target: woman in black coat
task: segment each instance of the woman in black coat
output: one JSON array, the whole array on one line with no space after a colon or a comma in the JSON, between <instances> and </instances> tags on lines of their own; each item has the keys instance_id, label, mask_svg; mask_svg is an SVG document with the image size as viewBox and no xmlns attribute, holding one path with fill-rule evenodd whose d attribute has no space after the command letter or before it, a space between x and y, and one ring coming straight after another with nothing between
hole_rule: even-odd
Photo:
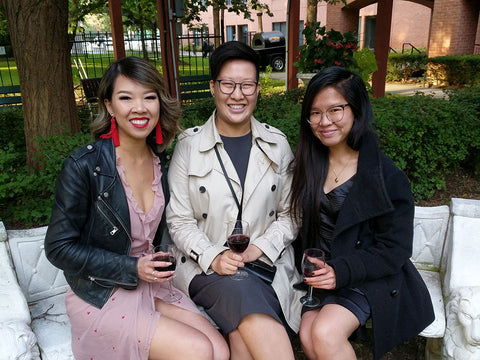
<instances>
[{"instance_id":1,"label":"woman in black coat","mask_svg":"<svg viewBox=\"0 0 480 360\"><path fill-rule=\"evenodd\" d=\"M299 139L293 164L292 205L292 216L301 222L301 236L296 242L297 261L305 248L320 248L326 253L326 263L310 277L305 277L304 282L314 288L314 294L320 301L320 305L303 307L300 336L303 348L309 359L356 359L355 352L347 339L370 318L372 318L374 339L374 358L378 358L398 344L420 333L435 317L427 288L410 260L413 238L414 203L409 183L404 173L397 168L391 159L380 151L376 136L371 126L373 112L363 81L357 74L340 67L330 67L317 74L308 85L302 107Z\"/></svg>"}]
</instances>

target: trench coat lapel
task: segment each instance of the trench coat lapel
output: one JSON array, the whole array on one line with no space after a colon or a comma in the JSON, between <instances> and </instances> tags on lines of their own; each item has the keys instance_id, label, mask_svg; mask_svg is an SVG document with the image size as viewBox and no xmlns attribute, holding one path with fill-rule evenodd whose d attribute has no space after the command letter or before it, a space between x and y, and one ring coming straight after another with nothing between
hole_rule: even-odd
<instances>
[{"instance_id":1,"label":"trench coat lapel","mask_svg":"<svg viewBox=\"0 0 480 360\"><path fill-rule=\"evenodd\" d=\"M244 189L244 204L246 204L254 192L257 186L261 181L268 169L272 166L276 172L280 162L277 152L272 147L276 144L270 133L256 119L252 117L251 123L252 129L252 140L253 142L250 155L246 179Z\"/></svg>"}]
</instances>

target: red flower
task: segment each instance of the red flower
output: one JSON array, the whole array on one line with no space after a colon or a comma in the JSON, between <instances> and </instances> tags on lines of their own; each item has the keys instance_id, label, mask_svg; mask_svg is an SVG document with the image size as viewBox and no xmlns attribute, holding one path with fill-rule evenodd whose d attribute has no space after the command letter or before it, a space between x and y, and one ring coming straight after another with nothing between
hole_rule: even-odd
<instances>
[{"instance_id":1,"label":"red flower","mask_svg":"<svg viewBox=\"0 0 480 360\"><path fill-rule=\"evenodd\" d=\"M314 61L319 64L322 64L322 60L320 59L315 59Z\"/></svg>"},{"instance_id":2,"label":"red flower","mask_svg":"<svg viewBox=\"0 0 480 360\"><path fill-rule=\"evenodd\" d=\"M336 61L334 61L335 65L339 66L342 64L340 62Z\"/></svg>"}]
</instances>

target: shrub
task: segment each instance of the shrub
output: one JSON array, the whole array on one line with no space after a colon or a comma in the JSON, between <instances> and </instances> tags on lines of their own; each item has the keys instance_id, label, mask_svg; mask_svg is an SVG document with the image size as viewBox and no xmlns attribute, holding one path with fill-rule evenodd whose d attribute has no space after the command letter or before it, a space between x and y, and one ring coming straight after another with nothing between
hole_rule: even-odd
<instances>
[{"instance_id":1,"label":"shrub","mask_svg":"<svg viewBox=\"0 0 480 360\"><path fill-rule=\"evenodd\" d=\"M333 29L326 31L325 26L320 26L320 22L315 22L311 24L306 24L302 32L305 37L305 44L300 46L299 60L294 64L301 73L307 73L318 72L325 68L332 66L342 66L348 68L355 65L355 60L352 53L357 50L356 39L353 30L343 34Z\"/></svg>"},{"instance_id":2,"label":"shrub","mask_svg":"<svg viewBox=\"0 0 480 360\"><path fill-rule=\"evenodd\" d=\"M91 140L90 135L79 133L75 135L65 135L46 138L37 138L39 149L39 155L37 159L43 169L36 174L25 166L25 158L21 152L15 150L11 143L6 150L0 149L0 218L12 223L19 223L29 225L40 225L47 224L49 220L55 186L55 181L59 173L64 159L71 153Z\"/></svg>"},{"instance_id":3,"label":"shrub","mask_svg":"<svg viewBox=\"0 0 480 360\"><path fill-rule=\"evenodd\" d=\"M423 76L425 71L427 67L427 53L416 53L406 54L390 53L388 57L387 70L386 81L406 81L411 77L417 75Z\"/></svg>"},{"instance_id":4,"label":"shrub","mask_svg":"<svg viewBox=\"0 0 480 360\"><path fill-rule=\"evenodd\" d=\"M447 56L441 56L428 59L428 65L427 76L429 83L436 83L440 85L472 85L480 83L480 55L449 55Z\"/></svg>"},{"instance_id":5,"label":"shrub","mask_svg":"<svg viewBox=\"0 0 480 360\"><path fill-rule=\"evenodd\" d=\"M451 101L418 94L410 97L387 97L372 100L376 119L374 124L380 139L382 148L408 176L412 185L412 190L416 200L425 199L431 197L435 191L445 188L445 175L450 173L452 169L460 167L467 158L472 147L472 136L480 136L479 127L473 128L478 122L479 113L472 111L472 107L467 107L456 101Z\"/></svg>"}]
</instances>

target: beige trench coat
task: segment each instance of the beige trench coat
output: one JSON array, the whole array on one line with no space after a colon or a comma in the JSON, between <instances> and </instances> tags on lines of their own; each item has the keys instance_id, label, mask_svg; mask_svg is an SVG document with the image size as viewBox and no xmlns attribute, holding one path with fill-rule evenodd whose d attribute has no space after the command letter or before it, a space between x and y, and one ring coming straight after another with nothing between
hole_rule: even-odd
<instances>
[{"instance_id":1,"label":"beige trench coat","mask_svg":"<svg viewBox=\"0 0 480 360\"><path fill-rule=\"evenodd\" d=\"M168 227L173 241L182 253L179 257L174 284L188 294L189 285L193 277L201 272L212 273L210 265L216 256L227 249L224 245L226 241L226 222L237 219L238 208L227 183L214 150L216 144L238 199L242 198L240 181L233 164L223 147L222 141L214 122L215 112L204 125L189 129L179 136L169 169L168 176L171 194L170 201L166 210ZM266 124L262 124L252 117L251 122L253 144L251 150L244 188L243 207L242 218L250 223L251 242L263 251L262 261L277 265L277 272L272 285L276 293L288 324L294 331L298 331L300 323L301 305L299 299L304 293L292 288L293 284L302 280L294 265L294 252L291 244L297 234L297 227L291 220L288 213L291 178L286 169L294 156L283 132Z\"/></svg>"}]
</instances>

